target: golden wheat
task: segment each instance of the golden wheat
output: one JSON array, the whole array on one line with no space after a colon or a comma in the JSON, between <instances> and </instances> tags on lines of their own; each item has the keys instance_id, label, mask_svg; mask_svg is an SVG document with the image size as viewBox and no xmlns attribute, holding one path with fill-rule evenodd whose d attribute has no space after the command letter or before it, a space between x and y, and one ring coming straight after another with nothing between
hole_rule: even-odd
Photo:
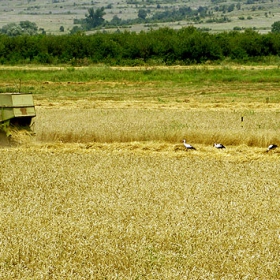
<instances>
[{"instance_id":1,"label":"golden wheat","mask_svg":"<svg viewBox=\"0 0 280 280\"><path fill-rule=\"evenodd\" d=\"M179 143L185 138L194 144L198 144L211 145L215 142L222 142L226 145L238 146L239 145L245 145L259 147L266 147L272 143L279 143L279 136L280 122L278 110L263 111L235 110L168 109L116 108L109 109L103 108L84 108L74 107L70 108L66 107L45 109L41 108L37 109L37 116L35 122L35 130L37 134L37 140L46 142L61 141L65 143L70 142L109 142L154 141L163 141L173 143Z\"/></svg>"},{"instance_id":2,"label":"golden wheat","mask_svg":"<svg viewBox=\"0 0 280 280\"><path fill-rule=\"evenodd\" d=\"M168 145L161 145L168 153L144 149L144 145L135 143L130 150L125 148L125 144L118 146L114 144L93 144L89 147L85 144L56 144L34 144L16 148L2 148L1 153L0 217L1 229L0 279L175 279L279 279L280 216L279 211L279 162L276 155L264 155L259 158L240 161L228 156L218 157L201 157L199 152L169 151Z\"/></svg>"}]
</instances>

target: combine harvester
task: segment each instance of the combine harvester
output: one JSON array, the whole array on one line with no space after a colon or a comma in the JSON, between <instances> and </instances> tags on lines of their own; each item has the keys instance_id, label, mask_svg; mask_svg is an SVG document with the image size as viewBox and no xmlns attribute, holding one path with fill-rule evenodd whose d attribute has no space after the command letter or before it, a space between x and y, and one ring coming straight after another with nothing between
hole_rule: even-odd
<instances>
[{"instance_id":1,"label":"combine harvester","mask_svg":"<svg viewBox=\"0 0 280 280\"><path fill-rule=\"evenodd\" d=\"M1 143L18 143L21 137L20 135L31 136L33 133L31 129L32 120L36 115L33 97L31 93L0 93L0 125Z\"/></svg>"}]
</instances>

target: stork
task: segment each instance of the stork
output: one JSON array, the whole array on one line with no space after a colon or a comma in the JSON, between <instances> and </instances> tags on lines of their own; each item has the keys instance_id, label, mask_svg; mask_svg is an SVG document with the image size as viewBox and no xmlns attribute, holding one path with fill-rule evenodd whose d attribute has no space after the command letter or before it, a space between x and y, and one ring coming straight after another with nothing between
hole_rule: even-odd
<instances>
[{"instance_id":1,"label":"stork","mask_svg":"<svg viewBox=\"0 0 280 280\"><path fill-rule=\"evenodd\" d=\"M225 147L223 144L219 143L214 143L214 145L213 146L218 149L224 149Z\"/></svg>"},{"instance_id":2,"label":"stork","mask_svg":"<svg viewBox=\"0 0 280 280\"><path fill-rule=\"evenodd\" d=\"M187 150L189 149L196 150L196 148L191 145L185 142L187 141L184 139L183 142L184 145Z\"/></svg>"},{"instance_id":3,"label":"stork","mask_svg":"<svg viewBox=\"0 0 280 280\"><path fill-rule=\"evenodd\" d=\"M271 150L276 149L278 146L276 144L272 144L268 146L267 151L268 152Z\"/></svg>"}]
</instances>

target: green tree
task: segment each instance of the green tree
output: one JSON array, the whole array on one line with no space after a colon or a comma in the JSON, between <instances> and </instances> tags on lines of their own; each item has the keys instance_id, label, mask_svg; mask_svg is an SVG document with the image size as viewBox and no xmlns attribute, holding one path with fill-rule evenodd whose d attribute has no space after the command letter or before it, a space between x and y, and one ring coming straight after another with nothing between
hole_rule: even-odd
<instances>
[{"instance_id":1,"label":"green tree","mask_svg":"<svg viewBox=\"0 0 280 280\"><path fill-rule=\"evenodd\" d=\"M8 24L3 26L1 30L1 33L5 34L9 36L17 36L22 34L23 32L21 28L18 24L14 23L10 23Z\"/></svg>"},{"instance_id":2,"label":"green tree","mask_svg":"<svg viewBox=\"0 0 280 280\"><path fill-rule=\"evenodd\" d=\"M234 11L235 5L236 4L232 4L228 6L227 12L231 12Z\"/></svg>"},{"instance_id":3,"label":"green tree","mask_svg":"<svg viewBox=\"0 0 280 280\"><path fill-rule=\"evenodd\" d=\"M15 23L10 23L2 27L1 32L2 33L6 34L9 36L13 36L11 37L22 35L36 35L38 30L37 24L29 21L21 21L19 24Z\"/></svg>"},{"instance_id":4,"label":"green tree","mask_svg":"<svg viewBox=\"0 0 280 280\"><path fill-rule=\"evenodd\" d=\"M271 27L271 32L274 33L280 33L280 21L277 21L273 23Z\"/></svg>"},{"instance_id":5,"label":"green tree","mask_svg":"<svg viewBox=\"0 0 280 280\"><path fill-rule=\"evenodd\" d=\"M33 35L37 34L38 28L37 24L33 22L31 22L27 20L25 21L21 21L19 25L20 25L20 26L23 30L24 34Z\"/></svg>"},{"instance_id":6,"label":"green tree","mask_svg":"<svg viewBox=\"0 0 280 280\"><path fill-rule=\"evenodd\" d=\"M147 18L147 14L146 10L142 9L139 9L138 14L138 18L145 20L146 16Z\"/></svg>"},{"instance_id":7,"label":"green tree","mask_svg":"<svg viewBox=\"0 0 280 280\"><path fill-rule=\"evenodd\" d=\"M82 34L84 30L80 27L76 25L70 30L70 34L76 34L77 33Z\"/></svg>"},{"instance_id":8,"label":"green tree","mask_svg":"<svg viewBox=\"0 0 280 280\"><path fill-rule=\"evenodd\" d=\"M121 24L121 19L116 15L115 14L110 22L110 24L115 25L116 26Z\"/></svg>"},{"instance_id":9,"label":"green tree","mask_svg":"<svg viewBox=\"0 0 280 280\"><path fill-rule=\"evenodd\" d=\"M107 14L104 11L104 7L102 7L95 10L93 8L89 8L88 10L88 14L86 14L86 21L85 19L86 25L85 23L86 30L89 30L96 27L101 26L104 22L103 16Z\"/></svg>"}]
</instances>

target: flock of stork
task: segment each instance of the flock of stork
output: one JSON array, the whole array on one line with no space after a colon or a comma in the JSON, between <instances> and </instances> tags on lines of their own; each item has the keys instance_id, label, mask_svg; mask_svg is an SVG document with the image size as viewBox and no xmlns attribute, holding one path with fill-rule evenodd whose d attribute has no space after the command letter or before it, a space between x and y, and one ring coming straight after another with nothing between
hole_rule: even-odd
<instances>
[{"instance_id":1,"label":"flock of stork","mask_svg":"<svg viewBox=\"0 0 280 280\"><path fill-rule=\"evenodd\" d=\"M186 140L183 140L183 143L186 149L189 150L196 150L196 148L190 144L186 143ZM214 145L213 146L218 149L224 149L226 148L223 144L219 143L214 143ZM276 144L272 144L270 145L269 145L266 151L266 152L270 152L269 151L277 148L278 146Z\"/></svg>"}]
</instances>

